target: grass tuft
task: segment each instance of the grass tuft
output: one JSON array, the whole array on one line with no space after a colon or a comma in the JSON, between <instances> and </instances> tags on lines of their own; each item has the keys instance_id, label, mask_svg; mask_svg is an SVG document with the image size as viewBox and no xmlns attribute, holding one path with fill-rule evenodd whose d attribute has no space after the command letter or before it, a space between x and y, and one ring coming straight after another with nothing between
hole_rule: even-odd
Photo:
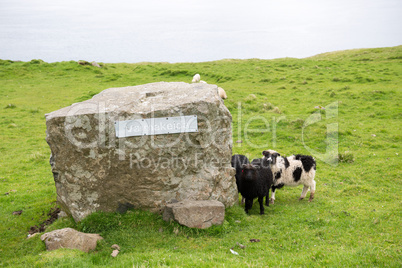
<instances>
[{"instance_id":1,"label":"grass tuft","mask_svg":"<svg viewBox=\"0 0 402 268\"><path fill-rule=\"evenodd\" d=\"M343 153L338 154L338 161L342 163L353 163L355 160L353 153L346 151Z\"/></svg>"},{"instance_id":2,"label":"grass tuft","mask_svg":"<svg viewBox=\"0 0 402 268\"><path fill-rule=\"evenodd\" d=\"M16 108L16 105L14 104L8 104L3 108L6 109L12 109Z\"/></svg>"},{"instance_id":3,"label":"grass tuft","mask_svg":"<svg viewBox=\"0 0 402 268\"><path fill-rule=\"evenodd\" d=\"M274 113L281 114L282 113L278 107L274 107L274 109L272 110Z\"/></svg>"}]
</instances>

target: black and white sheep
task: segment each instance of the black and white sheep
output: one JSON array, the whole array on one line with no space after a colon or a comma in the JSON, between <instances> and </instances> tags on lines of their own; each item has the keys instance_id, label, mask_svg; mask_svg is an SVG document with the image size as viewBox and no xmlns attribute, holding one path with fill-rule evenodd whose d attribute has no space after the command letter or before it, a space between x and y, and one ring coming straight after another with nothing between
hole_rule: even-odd
<instances>
[{"instance_id":1,"label":"black and white sheep","mask_svg":"<svg viewBox=\"0 0 402 268\"><path fill-rule=\"evenodd\" d=\"M283 187L284 186L293 186L304 185L301 195L299 201L305 198L308 190L310 187L310 195L309 202L313 200L316 187L315 177L316 169L316 162L312 156L304 155L294 155L287 157L281 157L279 153L273 150L267 150L262 153L265 156L262 158L266 160L272 171L274 180L272 188L271 203L273 204L275 200L275 190Z\"/></svg>"},{"instance_id":2,"label":"black and white sheep","mask_svg":"<svg viewBox=\"0 0 402 268\"><path fill-rule=\"evenodd\" d=\"M269 196L269 190L273 183L273 179L271 170L269 168L258 165L246 164L242 166L242 171L239 180L238 188L242 196L245 197L245 212L247 213L252 207L253 203L253 199L257 198L260 206L260 214L264 214L264 206L263 201L264 197Z\"/></svg>"}]
</instances>

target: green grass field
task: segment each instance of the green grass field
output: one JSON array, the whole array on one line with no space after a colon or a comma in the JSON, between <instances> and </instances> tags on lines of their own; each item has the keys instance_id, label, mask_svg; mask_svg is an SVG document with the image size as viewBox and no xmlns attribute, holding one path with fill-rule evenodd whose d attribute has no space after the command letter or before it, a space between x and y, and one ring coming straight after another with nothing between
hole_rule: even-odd
<instances>
[{"instance_id":1,"label":"green grass field","mask_svg":"<svg viewBox=\"0 0 402 268\"><path fill-rule=\"evenodd\" d=\"M40 60L25 62L0 61L0 266L11 267L266 267L402 267L401 133L402 101L402 46L389 48L363 49L327 53L304 59L246 60L224 60L211 62L170 64L166 63L104 64L102 68L80 65L76 62L46 63ZM48 162L50 151L45 139L46 135L45 114L58 109L89 98L107 88L128 86L161 81L179 81L190 82L194 73L200 73L201 79L225 88L228 98L225 102L233 117L233 153L245 154L251 158L260 157L262 150L272 148L287 156L294 153L313 154L317 160L317 188L314 202L297 201L303 187L281 189L277 191L275 204L267 208L261 217L256 203L248 216L238 205L227 209L224 225L202 230L195 230L162 221L161 216L142 211L130 211L124 215L96 213L77 224L69 218L59 219L48 227L46 231L69 227L86 232L96 232L105 237L94 252L87 253L66 249L47 252L40 235L27 239L29 228L46 220L48 211L56 205L56 193L50 166ZM118 244L122 249L116 258L110 257L112 244ZM17 210L22 210L22 215L12 215ZM261 240L256 243L249 242L253 238ZM231 247L240 255L230 253ZM247 246L240 249L237 243Z\"/></svg>"}]
</instances>

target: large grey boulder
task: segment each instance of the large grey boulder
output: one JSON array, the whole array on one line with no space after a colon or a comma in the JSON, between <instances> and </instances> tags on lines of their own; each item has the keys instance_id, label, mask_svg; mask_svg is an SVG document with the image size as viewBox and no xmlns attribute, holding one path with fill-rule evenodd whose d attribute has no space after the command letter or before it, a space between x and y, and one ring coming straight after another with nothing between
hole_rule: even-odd
<instances>
[{"instance_id":1,"label":"large grey boulder","mask_svg":"<svg viewBox=\"0 0 402 268\"><path fill-rule=\"evenodd\" d=\"M95 249L97 245L97 241L103 239L100 235L96 234L92 234L84 233L77 231L71 228L60 229L56 230L46 233L41 236L41 240L45 242L47 251L55 250L61 248L78 249L85 252L88 252Z\"/></svg>"},{"instance_id":2,"label":"large grey boulder","mask_svg":"<svg viewBox=\"0 0 402 268\"><path fill-rule=\"evenodd\" d=\"M47 135L46 139L51 149L51 164L57 191L57 199L64 211L73 216L77 222L94 211L123 212L130 208L139 208L161 213L166 204L173 200L218 200L226 206L232 206L238 197L233 170L230 164L232 152L231 129L231 115L218 94L217 85L160 82L137 86L107 89L96 95L92 99L63 108L46 115ZM133 130L138 127L132 120L148 120L152 118L189 117L197 116L196 126L199 131L194 132L154 135L130 136L122 136L115 126L123 122L132 122L124 126ZM169 132L169 126L161 131Z\"/></svg>"},{"instance_id":3,"label":"large grey boulder","mask_svg":"<svg viewBox=\"0 0 402 268\"><path fill-rule=\"evenodd\" d=\"M221 202L214 200L200 201L184 200L184 201L168 204L165 208L163 215L163 220L168 221L173 220L178 222L180 224L192 228L197 228L204 229L212 226L213 225L221 225L224 220L225 210L225 206Z\"/></svg>"}]
</instances>

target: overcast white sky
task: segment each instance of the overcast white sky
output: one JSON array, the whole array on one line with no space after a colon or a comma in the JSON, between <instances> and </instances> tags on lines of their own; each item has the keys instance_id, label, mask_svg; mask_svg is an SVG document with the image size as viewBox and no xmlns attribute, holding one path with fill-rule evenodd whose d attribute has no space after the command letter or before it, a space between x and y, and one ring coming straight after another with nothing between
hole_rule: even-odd
<instances>
[{"instance_id":1,"label":"overcast white sky","mask_svg":"<svg viewBox=\"0 0 402 268\"><path fill-rule=\"evenodd\" d=\"M229 1L207 0L199 1L183 0L163 1L149 0L145 1L65 0L0 0L0 59L22 60L41 59L49 62L81 59L105 62L136 62L145 61L192 62L215 60L226 58L259 58L268 59L282 57L305 57L330 51L357 48L380 47L402 45L402 0L307 0L303 1L291 0L277 1L267 0Z\"/></svg>"}]
</instances>

